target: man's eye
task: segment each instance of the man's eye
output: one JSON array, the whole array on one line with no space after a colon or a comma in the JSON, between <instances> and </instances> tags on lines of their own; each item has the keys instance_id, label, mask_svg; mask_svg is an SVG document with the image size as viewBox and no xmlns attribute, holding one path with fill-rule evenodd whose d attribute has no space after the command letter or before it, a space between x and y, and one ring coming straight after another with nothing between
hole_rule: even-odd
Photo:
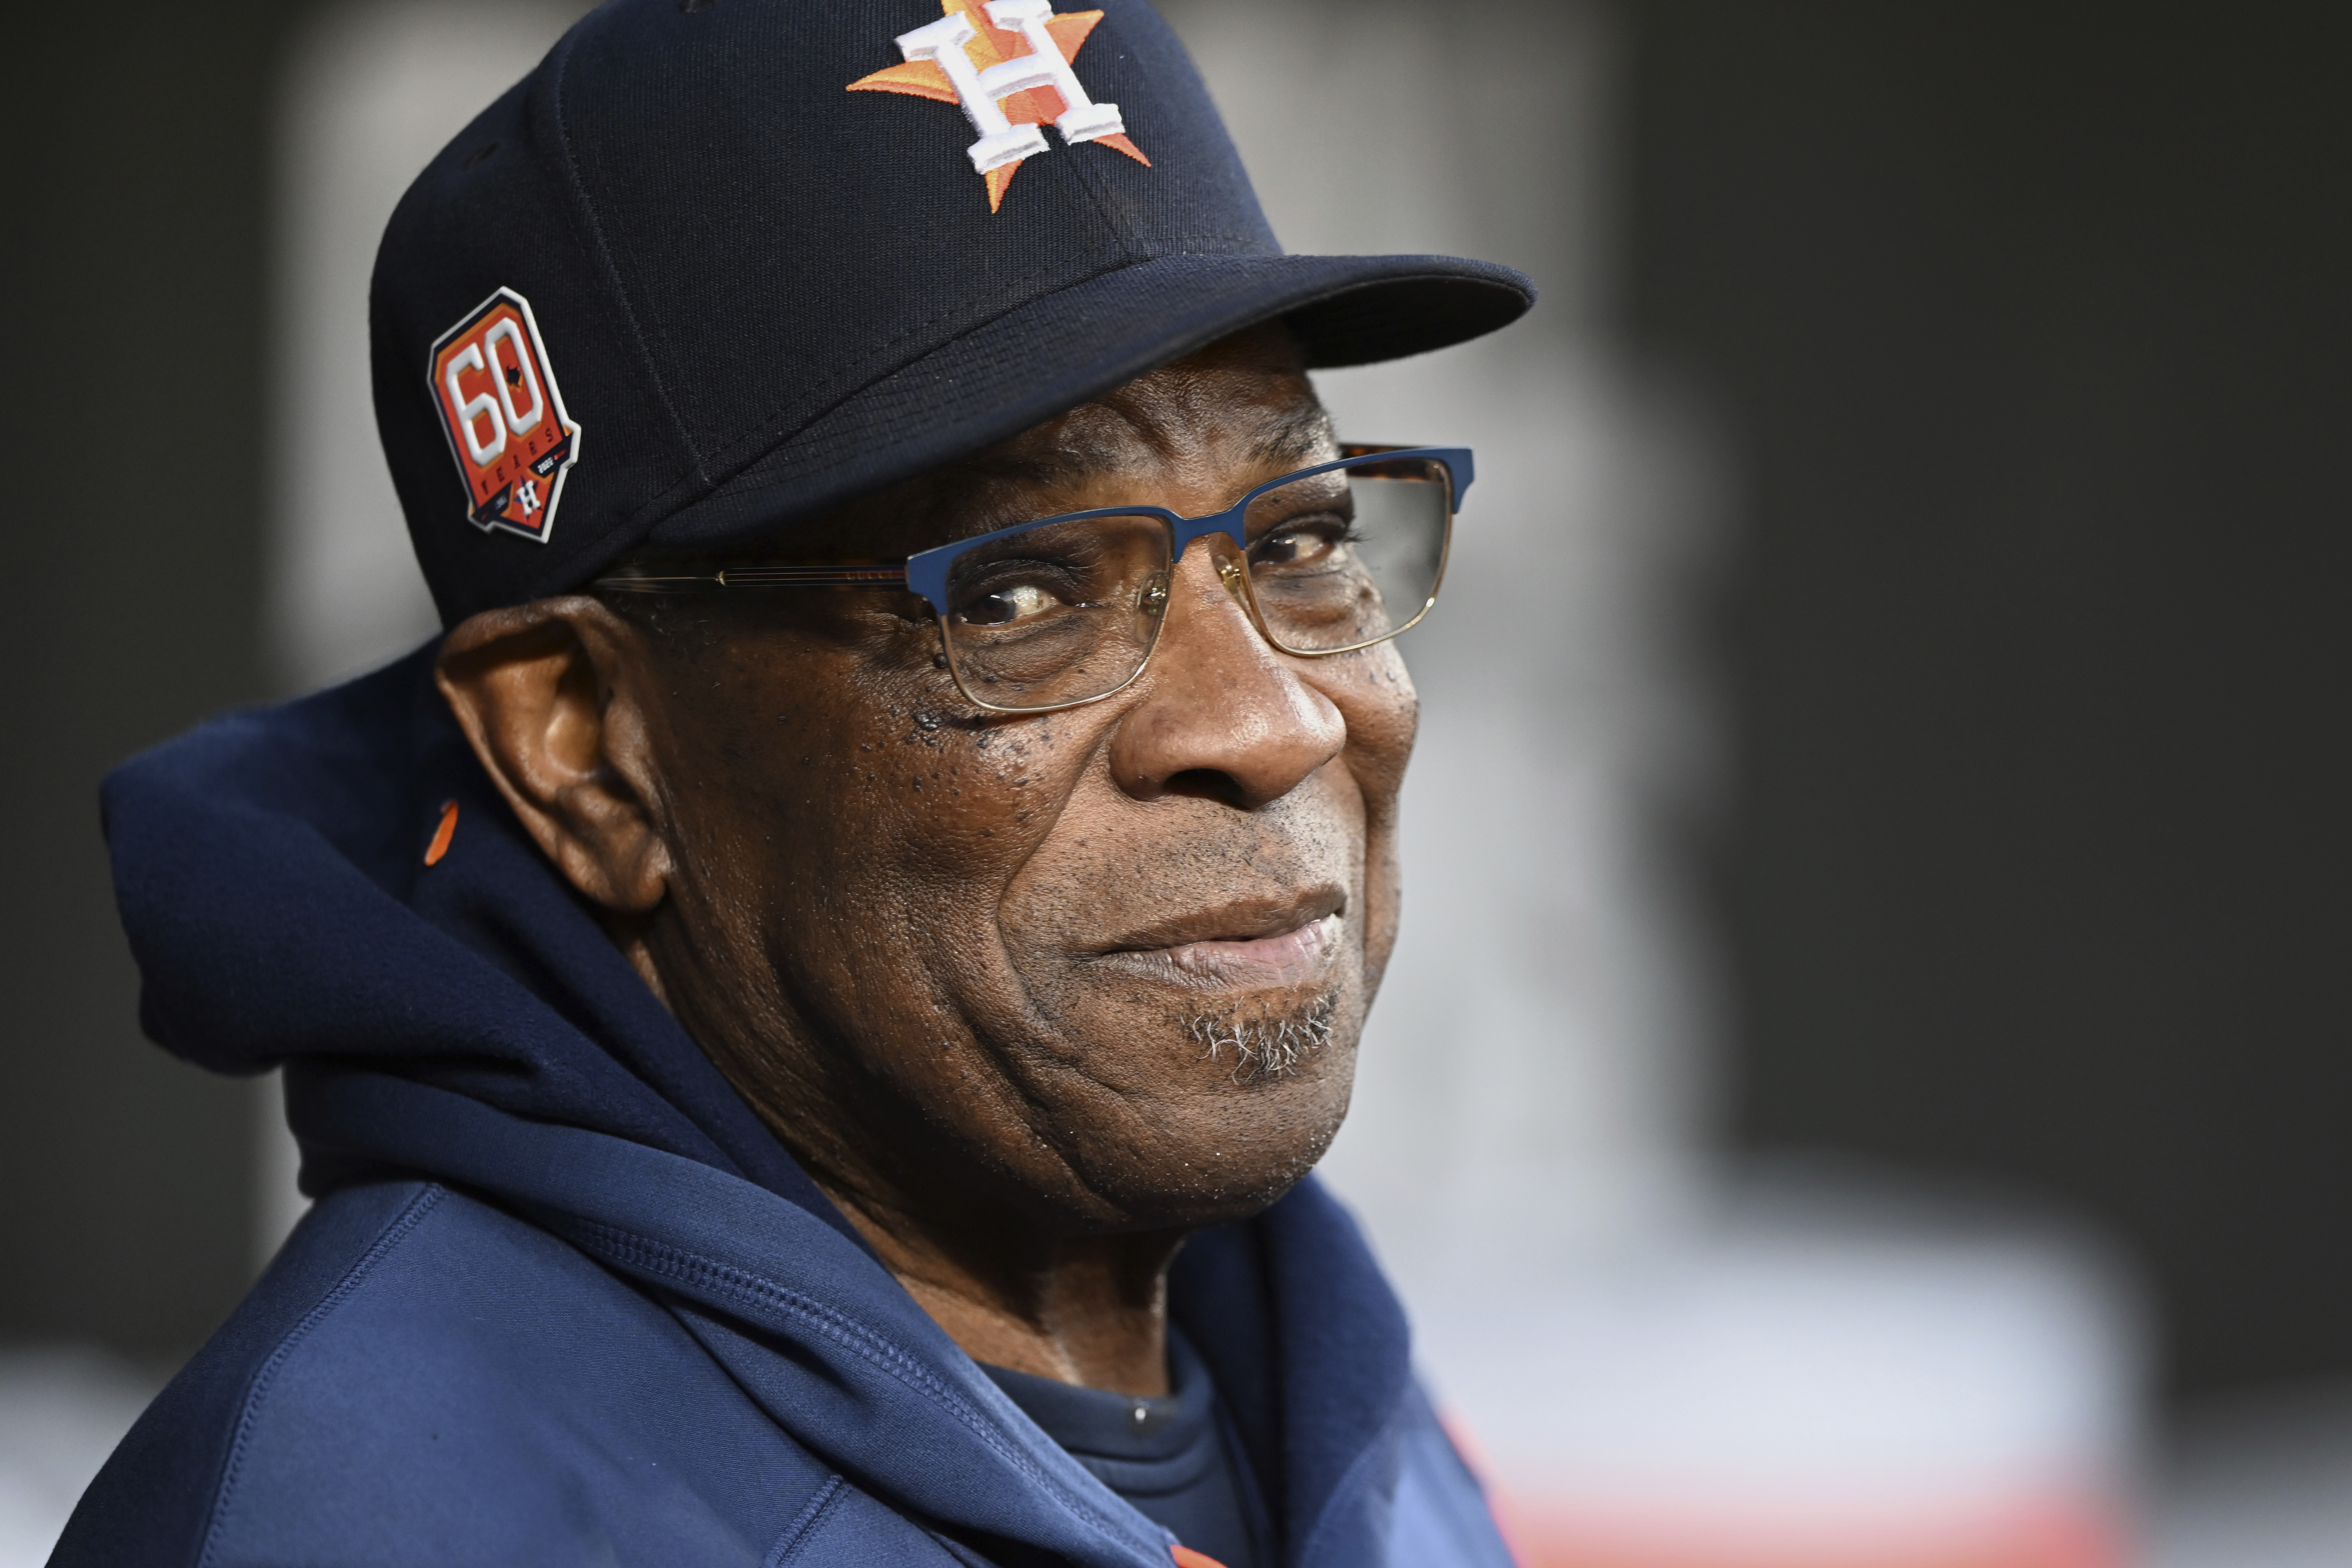
<instances>
[{"instance_id":1,"label":"man's eye","mask_svg":"<svg viewBox=\"0 0 2352 1568\"><path fill-rule=\"evenodd\" d=\"M1347 555L1347 548L1357 537L1348 523L1339 520L1318 520L1311 523L1286 524L1268 532L1250 547L1253 563L1262 568L1286 568L1338 565Z\"/></svg>"},{"instance_id":2,"label":"man's eye","mask_svg":"<svg viewBox=\"0 0 2352 1568\"><path fill-rule=\"evenodd\" d=\"M959 610L958 618L969 625L995 626L1010 626L1050 612L1063 603L1060 597L1042 585L1033 583L1015 583L1003 585L974 597Z\"/></svg>"}]
</instances>

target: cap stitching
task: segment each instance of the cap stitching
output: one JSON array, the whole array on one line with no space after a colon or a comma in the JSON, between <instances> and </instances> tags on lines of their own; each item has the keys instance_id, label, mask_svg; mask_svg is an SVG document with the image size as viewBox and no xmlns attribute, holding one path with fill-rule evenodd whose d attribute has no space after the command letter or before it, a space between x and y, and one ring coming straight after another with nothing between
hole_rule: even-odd
<instances>
[{"instance_id":1,"label":"cap stitching","mask_svg":"<svg viewBox=\"0 0 2352 1568\"><path fill-rule=\"evenodd\" d=\"M552 116L564 174L586 219L596 257L659 404L690 459L690 478L700 474L704 457L668 391L656 359L635 312L625 281L614 259L611 246L574 154L566 121L565 98L569 61L581 30L576 28L562 38L553 53Z\"/></svg>"},{"instance_id":2,"label":"cap stitching","mask_svg":"<svg viewBox=\"0 0 2352 1568\"><path fill-rule=\"evenodd\" d=\"M1107 206L1103 198L1104 190L1093 160L1063 160L1055 166L1060 177L1076 182L1099 220L1130 261L1143 259L1143 244L1131 223L1125 221Z\"/></svg>"}]
</instances>

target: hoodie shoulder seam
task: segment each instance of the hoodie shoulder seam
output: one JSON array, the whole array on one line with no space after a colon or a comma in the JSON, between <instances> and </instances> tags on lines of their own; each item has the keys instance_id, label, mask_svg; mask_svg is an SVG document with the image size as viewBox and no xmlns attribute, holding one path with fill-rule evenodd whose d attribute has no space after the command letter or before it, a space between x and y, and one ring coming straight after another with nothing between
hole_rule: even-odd
<instances>
[{"instance_id":1,"label":"hoodie shoulder seam","mask_svg":"<svg viewBox=\"0 0 2352 1568\"><path fill-rule=\"evenodd\" d=\"M316 1328L345 1302L385 1256L397 1247L446 1195L446 1187L430 1183L383 1230L367 1250L280 1341L253 1378L240 1407L235 1437L212 1503L198 1561L199 1568L216 1568L226 1508L241 1479L247 1454L263 1405L282 1365Z\"/></svg>"}]
</instances>

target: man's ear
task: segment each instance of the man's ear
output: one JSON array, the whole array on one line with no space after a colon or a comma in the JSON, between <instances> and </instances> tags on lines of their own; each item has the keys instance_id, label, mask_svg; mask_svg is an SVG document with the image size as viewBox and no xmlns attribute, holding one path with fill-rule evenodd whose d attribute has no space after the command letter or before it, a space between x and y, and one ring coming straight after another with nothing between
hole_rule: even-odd
<instances>
[{"instance_id":1,"label":"man's ear","mask_svg":"<svg viewBox=\"0 0 2352 1568\"><path fill-rule=\"evenodd\" d=\"M482 763L526 829L575 888L594 903L617 913L644 914L661 903L674 863L661 821L644 715L636 710L626 675L639 651L635 631L599 601L570 595L476 615L447 633L436 666L436 682Z\"/></svg>"}]
</instances>

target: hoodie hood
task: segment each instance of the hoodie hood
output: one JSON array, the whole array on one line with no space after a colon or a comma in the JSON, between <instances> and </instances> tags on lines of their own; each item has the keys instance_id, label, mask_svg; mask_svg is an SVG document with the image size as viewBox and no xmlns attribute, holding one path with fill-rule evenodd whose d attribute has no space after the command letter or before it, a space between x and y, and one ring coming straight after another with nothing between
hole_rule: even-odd
<instances>
[{"instance_id":1,"label":"hoodie hood","mask_svg":"<svg viewBox=\"0 0 2352 1568\"><path fill-rule=\"evenodd\" d=\"M517 823L478 763L434 685L432 645L375 674L300 701L226 716L126 764L107 780L101 798L122 920L142 976L142 1025L168 1051L217 1072L251 1075L282 1065L307 1194L383 1175L422 1177L461 1188L530 1219L662 1300L782 1427L877 1495L959 1531L1045 1550L1076 1563L1166 1566L1167 1537L1037 1430L924 1313L649 991ZM1404 1318L1350 1220L1311 1178L1256 1219L1196 1235L1171 1276L1171 1312L1207 1363L1276 1518L1285 1564L1355 1564L1384 1556L1404 1428L1426 1415L1410 1373ZM425 864L449 803L457 809L444 855Z\"/></svg>"}]
</instances>

